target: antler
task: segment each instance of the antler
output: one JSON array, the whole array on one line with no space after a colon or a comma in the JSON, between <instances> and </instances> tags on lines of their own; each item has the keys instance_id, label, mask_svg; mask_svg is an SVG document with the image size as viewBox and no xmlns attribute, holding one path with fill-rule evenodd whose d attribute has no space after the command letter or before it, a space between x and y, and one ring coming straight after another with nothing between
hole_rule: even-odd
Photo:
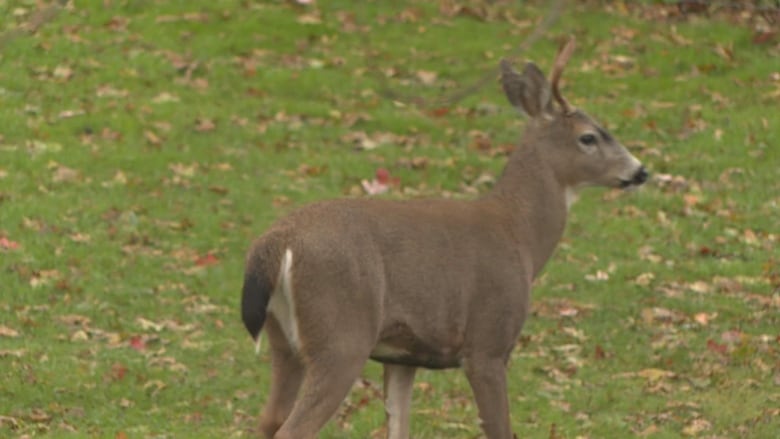
<instances>
[{"instance_id":1,"label":"antler","mask_svg":"<svg viewBox=\"0 0 780 439\"><path fill-rule=\"evenodd\" d=\"M560 49L555 59L551 76L551 85L553 97L561 107L564 113L572 113L574 110L569 104L567 100L561 95L559 88L559 81L562 74L563 70L572 54L575 47L575 39L572 35L567 42Z\"/></svg>"}]
</instances>

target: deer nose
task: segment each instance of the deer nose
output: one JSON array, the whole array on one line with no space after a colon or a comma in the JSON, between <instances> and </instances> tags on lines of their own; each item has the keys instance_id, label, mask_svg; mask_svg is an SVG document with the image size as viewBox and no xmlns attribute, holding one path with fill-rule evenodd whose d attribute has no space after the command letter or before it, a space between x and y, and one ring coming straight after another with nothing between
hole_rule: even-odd
<instances>
[{"instance_id":1,"label":"deer nose","mask_svg":"<svg viewBox=\"0 0 780 439\"><path fill-rule=\"evenodd\" d=\"M646 182L649 176L648 172L644 166L641 166L637 172L636 172L632 178L631 183L635 185L640 185Z\"/></svg>"}]
</instances>

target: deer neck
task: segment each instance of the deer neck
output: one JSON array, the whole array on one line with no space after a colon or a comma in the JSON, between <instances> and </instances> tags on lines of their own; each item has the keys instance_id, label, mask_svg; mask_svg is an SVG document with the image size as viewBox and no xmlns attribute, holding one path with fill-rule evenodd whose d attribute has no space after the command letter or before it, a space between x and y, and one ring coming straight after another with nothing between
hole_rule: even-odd
<instances>
[{"instance_id":1,"label":"deer neck","mask_svg":"<svg viewBox=\"0 0 780 439\"><path fill-rule=\"evenodd\" d=\"M562 185L557 179L554 172L544 160L541 151L534 145L523 142L510 156L502 175L491 192L485 197L501 205L507 216L517 244L529 249L531 261L533 265L533 277L537 275L552 254L564 231L569 204L573 199L573 192Z\"/></svg>"}]
</instances>

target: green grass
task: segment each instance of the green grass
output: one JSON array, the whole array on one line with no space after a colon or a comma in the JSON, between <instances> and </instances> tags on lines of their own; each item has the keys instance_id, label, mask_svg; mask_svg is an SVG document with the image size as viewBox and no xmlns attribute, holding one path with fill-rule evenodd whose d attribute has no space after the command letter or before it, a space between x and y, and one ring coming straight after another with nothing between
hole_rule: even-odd
<instances>
[{"instance_id":1,"label":"green grass","mask_svg":"<svg viewBox=\"0 0 780 439\"><path fill-rule=\"evenodd\" d=\"M473 147L477 130L489 138L492 152L515 141L523 126L493 80L437 117L438 99L474 83L520 43L546 13L546 2L485 2L486 19L442 13L437 2L322 1L306 8L287 2L75 1L34 32L18 32L34 17L37 1L0 0L2 44L0 55L0 239L0 430L1 437L251 437L270 380L267 352L255 357L237 310L245 249L276 218L309 201L344 196L364 196L359 183L384 166L403 183L390 197L450 196L467 198L488 189L477 177L499 173L505 157ZM623 2L570 2L559 22L517 62L532 58L546 70L563 35L576 34L579 46L565 75L565 95L606 124L652 171L656 178L640 191L622 194L590 189L573 208L564 240L535 287L533 311L509 366L513 429L524 438L596 438L635 437L773 438L780 429L780 233L780 165L777 110L780 99L777 40L756 45L751 24L725 14L661 17L655 12L677 8L649 1L625 10ZM467 383L459 371L419 373L414 396L412 431L416 438L479 437L478 419ZM364 376L322 437L382 437L380 366L368 364ZM354 148L362 132L380 146L368 151ZM426 86L419 72L436 72L435 82Z\"/></svg>"}]
</instances>

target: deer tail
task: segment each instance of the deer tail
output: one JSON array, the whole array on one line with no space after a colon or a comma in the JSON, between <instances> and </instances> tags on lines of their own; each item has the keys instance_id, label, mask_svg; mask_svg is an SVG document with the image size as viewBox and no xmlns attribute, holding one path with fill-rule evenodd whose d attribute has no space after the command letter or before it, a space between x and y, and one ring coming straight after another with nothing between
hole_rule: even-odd
<instances>
[{"instance_id":1,"label":"deer tail","mask_svg":"<svg viewBox=\"0 0 780 439\"><path fill-rule=\"evenodd\" d=\"M266 312L274 287L272 280L267 273L269 272L259 267L248 266L246 271L242 291L241 312L244 325L256 344L256 352L260 350L260 333L266 319Z\"/></svg>"}]
</instances>

